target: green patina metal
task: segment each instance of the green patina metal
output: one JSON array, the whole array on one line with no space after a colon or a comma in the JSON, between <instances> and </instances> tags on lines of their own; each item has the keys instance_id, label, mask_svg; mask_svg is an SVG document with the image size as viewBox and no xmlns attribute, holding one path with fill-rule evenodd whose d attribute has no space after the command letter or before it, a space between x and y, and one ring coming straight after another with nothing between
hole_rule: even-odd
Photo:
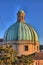
<instances>
[{"instance_id":1,"label":"green patina metal","mask_svg":"<svg viewBox=\"0 0 43 65\"><path fill-rule=\"evenodd\" d=\"M29 25L28 25L24 22L17 22L14 24L9 28L7 30L4 35L4 41L9 41L12 40L10 41L15 40L25 40L34 41L38 41L38 36L35 30Z\"/></svg>"},{"instance_id":2,"label":"green patina metal","mask_svg":"<svg viewBox=\"0 0 43 65\"><path fill-rule=\"evenodd\" d=\"M19 10L17 14L23 13L24 14L26 13L22 10Z\"/></svg>"}]
</instances>

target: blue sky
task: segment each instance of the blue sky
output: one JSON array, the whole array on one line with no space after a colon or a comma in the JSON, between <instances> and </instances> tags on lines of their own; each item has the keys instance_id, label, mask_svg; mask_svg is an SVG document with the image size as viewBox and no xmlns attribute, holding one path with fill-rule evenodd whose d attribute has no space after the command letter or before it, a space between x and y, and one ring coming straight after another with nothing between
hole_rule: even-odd
<instances>
[{"instance_id":1,"label":"blue sky","mask_svg":"<svg viewBox=\"0 0 43 65\"><path fill-rule=\"evenodd\" d=\"M18 10L23 9L24 10L26 14L25 18L26 22L27 23L33 26L33 29L34 27L37 32L39 36L39 40L42 45L43 43L43 0L0 0L0 38L3 38L4 34L8 27L9 27L14 23L16 22L17 17L16 13L17 15Z\"/></svg>"}]
</instances>

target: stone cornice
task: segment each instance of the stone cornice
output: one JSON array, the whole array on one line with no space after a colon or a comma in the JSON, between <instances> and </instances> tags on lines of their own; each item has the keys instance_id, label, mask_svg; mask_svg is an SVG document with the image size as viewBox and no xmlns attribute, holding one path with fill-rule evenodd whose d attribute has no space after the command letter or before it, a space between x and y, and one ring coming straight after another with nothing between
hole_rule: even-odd
<instances>
[{"instance_id":1,"label":"stone cornice","mask_svg":"<svg viewBox=\"0 0 43 65\"><path fill-rule=\"evenodd\" d=\"M3 42L3 44L26 44L24 43L29 44L27 43L31 44L40 43L37 41L30 41L26 40L22 41L23 40L19 41L11 41Z\"/></svg>"}]
</instances>

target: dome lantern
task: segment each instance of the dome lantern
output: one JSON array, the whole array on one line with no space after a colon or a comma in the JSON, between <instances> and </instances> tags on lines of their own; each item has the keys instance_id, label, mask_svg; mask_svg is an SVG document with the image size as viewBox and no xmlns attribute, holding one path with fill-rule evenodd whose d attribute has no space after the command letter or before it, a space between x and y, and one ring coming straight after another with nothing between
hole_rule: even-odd
<instances>
[{"instance_id":1,"label":"dome lantern","mask_svg":"<svg viewBox=\"0 0 43 65\"><path fill-rule=\"evenodd\" d=\"M26 13L22 10L19 10L17 14L17 21L22 22L24 22L25 14Z\"/></svg>"}]
</instances>

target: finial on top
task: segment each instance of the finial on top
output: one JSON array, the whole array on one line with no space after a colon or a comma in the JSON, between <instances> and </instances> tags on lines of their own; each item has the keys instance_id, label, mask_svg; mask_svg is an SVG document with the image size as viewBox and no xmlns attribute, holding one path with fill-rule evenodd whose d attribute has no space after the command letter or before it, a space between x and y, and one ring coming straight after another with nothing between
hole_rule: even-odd
<instances>
[{"instance_id":1,"label":"finial on top","mask_svg":"<svg viewBox=\"0 0 43 65\"><path fill-rule=\"evenodd\" d=\"M17 21L22 22L24 22L25 12L23 10L19 10L17 14Z\"/></svg>"}]
</instances>

